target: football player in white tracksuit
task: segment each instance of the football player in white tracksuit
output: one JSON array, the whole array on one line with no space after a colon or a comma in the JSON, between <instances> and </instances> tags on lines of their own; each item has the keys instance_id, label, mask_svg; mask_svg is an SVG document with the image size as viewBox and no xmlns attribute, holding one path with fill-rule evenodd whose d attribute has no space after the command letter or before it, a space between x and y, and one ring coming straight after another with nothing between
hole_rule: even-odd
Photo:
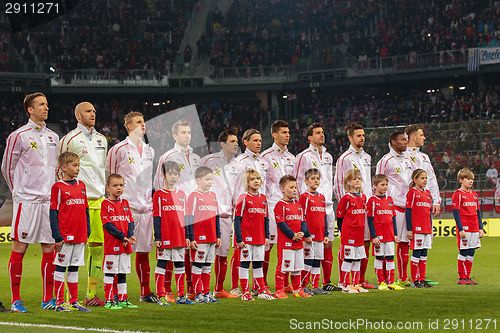
<instances>
[{"instance_id":1,"label":"football player in white tracksuit","mask_svg":"<svg viewBox=\"0 0 500 333\"><path fill-rule=\"evenodd\" d=\"M218 140L222 149L218 152L204 156L201 160L201 165L211 168L214 174L212 191L216 193L219 207L220 226L221 234L221 246L215 249L215 277L216 281L215 288L215 296L218 298L236 298L237 296L226 291L223 286L227 270L227 260L230 244L231 246L231 237L233 226L232 216L233 212L232 194L233 188L229 181L229 168L238 151L238 139L235 132L229 130L220 133Z\"/></svg>"},{"instance_id":2,"label":"football player in white tracksuit","mask_svg":"<svg viewBox=\"0 0 500 333\"><path fill-rule=\"evenodd\" d=\"M277 227L275 219L274 210L275 205L282 199L283 195L280 188L279 182L281 178L286 175L293 175L293 170L295 163L295 156L287 150L287 146L290 140L290 132L288 123L283 120L276 120L271 127L271 134L273 138L273 145L261 154L262 158L268 162L269 166L267 176L263 175L262 177L266 177L266 193L268 205L269 217L269 229L270 233L269 242L269 246L266 250L263 266L264 278L267 285L267 274L270 257L270 252L273 246L277 241ZM285 289L289 287L288 274L286 274L285 281Z\"/></svg>"},{"instance_id":3,"label":"football player in white tracksuit","mask_svg":"<svg viewBox=\"0 0 500 333\"><path fill-rule=\"evenodd\" d=\"M376 174L383 174L387 176L389 180L387 191L387 196L393 197L396 213L397 230L399 241L397 244L397 262L399 279L398 284L401 286L409 286L407 271L409 256L409 241L406 234L406 225L405 216L406 198L411 180L412 169L410 160L406 153L408 139L406 134L402 131L397 131L392 133L389 140L390 151L386 154L378 161L376 169Z\"/></svg>"},{"instance_id":4,"label":"football player in white tracksuit","mask_svg":"<svg viewBox=\"0 0 500 333\"><path fill-rule=\"evenodd\" d=\"M338 199L342 198L345 194L344 185L344 177L349 170L356 169L360 171L362 178L362 191L368 199L372 195L371 172L371 156L363 150L365 139L365 133L363 127L357 123L349 123L346 128L348 139L350 143L349 149L342 154L338 159L336 163L334 182L334 191ZM370 236L368 224L366 221L365 229L364 242L366 257L361 260L360 275L360 282L363 288L368 289L376 288L366 280L365 275L368 263L370 244ZM339 254L339 273L340 271L340 252Z\"/></svg>"},{"instance_id":5,"label":"football player in white tracksuit","mask_svg":"<svg viewBox=\"0 0 500 333\"><path fill-rule=\"evenodd\" d=\"M149 253L152 248L152 232L153 228L152 205L152 185L154 149L144 142L144 137L146 126L142 112L129 112L123 120L128 133L127 138L114 146L109 150L106 163L107 174L116 173L124 177L126 186L122 197L128 201L131 209L134 222L134 234L136 241L133 248L136 253L135 267L140 283L140 300L146 302L157 303L158 299L155 294L150 291L150 276Z\"/></svg>"},{"instance_id":6,"label":"football player in white tracksuit","mask_svg":"<svg viewBox=\"0 0 500 333\"><path fill-rule=\"evenodd\" d=\"M246 191L246 186L245 171L251 169L256 170L261 176L262 180L262 184L259 190L260 193L265 195L267 176L266 178L269 166L268 162L262 158L260 154L261 150L262 140L260 132L254 129L248 129L243 133L242 140L246 150L241 154L237 156L229 166L229 181L233 189L232 198L233 196L233 207L236 207L238 198ZM230 293L237 296L241 296L239 288L239 281L240 253L238 248L236 248L231 261L232 289Z\"/></svg>"},{"instance_id":7,"label":"football player in white tracksuit","mask_svg":"<svg viewBox=\"0 0 500 333\"><path fill-rule=\"evenodd\" d=\"M96 115L96 111L93 105L88 102L81 102L75 108L75 116L78 123L76 128L68 133L60 140L59 147L59 153L69 151L77 154L80 158L80 171L77 178L86 184L90 218L91 232L88 242L89 247L88 266L89 275L86 299L84 303L87 306L104 306L104 302L96 296L97 285L97 281L101 280L104 236L101 218L100 216L101 204L104 199L105 191L105 168L107 149L108 145L106 137L95 130Z\"/></svg>"},{"instance_id":8,"label":"football player in white tracksuit","mask_svg":"<svg viewBox=\"0 0 500 333\"><path fill-rule=\"evenodd\" d=\"M51 187L55 180L55 173L57 165L57 149L58 135L46 127L45 121L48 117L48 103L45 95L41 93L34 93L26 96L24 100L24 107L29 117L28 123L11 133L7 139L6 146L2 161L1 171L12 194L13 206L12 234L13 241L11 254L8 266L12 296L11 310L17 312L26 312L20 293L23 258L29 244L40 243L42 247L42 260L41 265L43 288L42 309L55 310L55 300L53 299L54 243L51 232L49 216Z\"/></svg>"},{"instance_id":9,"label":"football player in white tracksuit","mask_svg":"<svg viewBox=\"0 0 500 333\"><path fill-rule=\"evenodd\" d=\"M312 123L307 130L307 136L310 146L296 156L296 162L294 170L294 175L297 179L297 186L300 194L307 191L307 187L305 183L305 172L310 169L314 168L319 170L321 174L320 184L317 191L324 195L326 203L326 212L328 227L328 237L330 241L328 244L325 244L324 259L322 262L323 274L323 286L324 290L334 290L331 280L331 275L333 260L332 243L334 236L334 223L335 217L333 207L333 158L331 154L327 152L324 146L325 137L322 125L318 123Z\"/></svg>"},{"instance_id":10,"label":"football player in white tracksuit","mask_svg":"<svg viewBox=\"0 0 500 333\"><path fill-rule=\"evenodd\" d=\"M422 169L426 171L428 178L428 180L426 188L431 192L433 203L432 214L437 217L440 213L442 200L440 193L436 175L428 155L424 153L420 150L424 144L426 139L422 128L420 125L410 125L404 130L408 137L408 146L406 152L407 155L410 160L412 167L412 171L418 169ZM440 283L426 279L426 281L432 285L436 285Z\"/></svg>"},{"instance_id":11,"label":"football player in white tracksuit","mask_svg":"<svg viewBox=\"0 0 500 333\"><path fill-rule=\"evenodd\" d=\"M164 178L162 172L162 165L168 161L173 161L180 165L181 170L177 184L178 188L183 190L187 197L196 189L195 172L197 168L201 166L201 158L193 152L193 148L190 146L191 138L191 124L185 120L178 120L172 127L172 133L175 143L174 147L162 155L159 160L153 183L154 190L158 190L163 188L163 184ZM167 262L165 277L166 297L169 302L174 302L175 298L172 296L171 283L173 266L172 262ZM188 296L193 295L193 290L191 280L191 262L189 249L185 250L185 273L188 290Z\"/></svg>"}]
</instances>

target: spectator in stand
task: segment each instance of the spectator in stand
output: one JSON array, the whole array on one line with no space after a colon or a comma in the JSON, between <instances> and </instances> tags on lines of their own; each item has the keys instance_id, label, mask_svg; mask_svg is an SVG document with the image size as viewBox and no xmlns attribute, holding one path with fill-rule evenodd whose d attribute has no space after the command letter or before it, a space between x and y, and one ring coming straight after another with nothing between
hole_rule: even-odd
<instances>
[{"instance_id":1,"label":"spectator in stand","mask_svg":"<svg viewBox=\"0 0 500 333\"><path fill-rule=\"evenodd\" d=\"M488 180L487 185L488 187L492 187L496 186L498 178L498 172L495 166L495 164L491 164L490 168L486 171L486 179Z\"/></svg>"}]
</instances>

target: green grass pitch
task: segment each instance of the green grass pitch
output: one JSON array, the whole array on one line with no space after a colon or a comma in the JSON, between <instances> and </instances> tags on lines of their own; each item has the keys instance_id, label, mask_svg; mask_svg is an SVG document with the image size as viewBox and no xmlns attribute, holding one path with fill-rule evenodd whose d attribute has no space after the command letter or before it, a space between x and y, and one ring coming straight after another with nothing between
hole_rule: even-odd
<instances>
[{"instance_id":1,"label":"green grass pitch","mask_svg":"<svg viewBox=\"0 0 500 333\"><path fill-rule=\"evenodd\" d=\"M267 301L243 302L239 299L223 300L218 304L207 304L188 306L173 305L167 308L138 302L138 282L134 271L128 277L130 301L140 305L139 309L115 311L98 308L87 314L77 313L58 313L40 310L41 287L40 266L40 246L32 246L25 256L21 292L29 313L0 313L0 332L44 332L57 333L70 331L66 329L37 327L22 327L2 323L7 322L54 325L136 331L164 332L281 332L311 328L353 332L394 332L398 331L417 332L439 332L446 331L463 332L480 331L500 331L500 264L500 238L483 238L483 248L478 251L472 274L480 284L476 286L456 286L456 244L454 238L436 238L429 253L428 276L440 282L439 286L428 289L408 289L400 292L375 290L367 294L348 295L337 292L326 296L316 296L310 299L294 299ZM6 305L10 303L9 281L7 274L7 264L11 246L3 243L0 247L0 260L2 267L0 277L0 300ZM86 282L86 270L82 268L80 274L80 296L84 297ZM368 277L374 283L373 258L370 258ZM270 274L274 276L276 256L273 250ZM228 270L226 288L230 287L230 275ZM336 262L333 281L337 281ZM406 328L402 330L397 328L398 323ZM154 272L153 255L151 266ZM338 239L334 242L338 247Z\"/></svg>"}]
</instances>

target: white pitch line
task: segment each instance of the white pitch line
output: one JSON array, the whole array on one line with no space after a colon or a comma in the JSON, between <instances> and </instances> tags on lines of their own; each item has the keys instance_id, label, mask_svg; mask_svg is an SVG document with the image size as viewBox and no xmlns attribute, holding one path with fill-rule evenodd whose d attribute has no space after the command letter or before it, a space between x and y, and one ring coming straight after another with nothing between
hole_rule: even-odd
<instances>
[{"instance_id":1,"label":"white pitch line","mask_svg":"<svg viewBox=\"0 0 500 333\"><path fill-rule=\"evenodd\" d=\"M27 327L50 328L70 330L77 331L88 331L108 333L158 333L156 332L135 331L123 330L117 330L102 328L74 327L76 326L65 326L46 324L34 324L30 323L12 322L0 322L0 326L12 326Z\"/></svg>"}]
</instances>

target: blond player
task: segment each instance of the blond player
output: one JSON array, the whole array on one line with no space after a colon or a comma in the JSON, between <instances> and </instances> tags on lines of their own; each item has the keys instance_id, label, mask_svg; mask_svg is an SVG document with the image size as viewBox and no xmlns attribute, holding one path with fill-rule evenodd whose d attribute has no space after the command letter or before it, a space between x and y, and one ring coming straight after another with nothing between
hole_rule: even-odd
<instances>
[{"instance_id":1,"label":"blond player","mask_svg":"<svg viewBox=\"0 0 500 333\"><path fill-rule=\"evenodd\" d=\"M390 136L389 141L390 151L381 158L376 167L376 174L385 174L389 180L388 184L387 195L392 197L396 211L397 233L398 240L396 253L398 273L399 279L398 283L401 287L410 286L408 279L407 270L409 258L409 241L406 234L405 209L406 205L406 196L409 190L409 185L411 181L411 177L412 169L410 159L407 157L406 152L408 139L406 134L402 131L395 131Z\"/></svg>"},{"instance_id":2,"label":"blond player","mask_svg":"<svg viewBox=\"0 0 500 333\"><path fill-rule=\"evenodd\" d=\"M215 296L218 298L236 298L237 296L231 294L224 289L224 282L227 270L227 261L232 231L232 216L233 212L232 195L232 189L229 180L229 166L234 159L238 151L238 139L235 132L227 130L219 134L218 141L221 146L221 150L219 152L207 155L201 159L201 165L209 168L213 170L213 192L215 192L218 200L221 234L221 246L215 249L215 277L216 281L215 288Z\"/></svg>"},{"instance_id":3,"label":"blond player","mask_svg":"<svg viewBox=\"0 0 500 333\"><path fill-rule=\"evenodd\" d=\"M134 234L136 241L133 248L136 253L135 260L135 267L140 283L140 301L145 302L156 303L158 300L155 294L150 291L150 276L149 253L152 248L152 232L153 228L152 207L152 178L154 149L144 142L146 127L143 114L139 112L129 112L124 119L124 125L128 134L127 138L114 146L109 150L106 163L106 170L108 174L119 174L124 177L126 186L122 197L128 201L132 210L132 215L135 223Z\"/></svg>"},{"instance_id":4,"label":"blond player","mask_svg":"<svg viewBox=\"0 0 500 333\"><path fill-rule=\"evenodd\" d=\"M350 144L349 149L342 154L338 159L336 163L334 182L334 189L336 196L339 200L345 195L345 192L343 184L345 176L349 170L359 170L362 177L362 191L368 199L372 195L371 178L371 156L365 152L363 148L365 141L365 134L364 129L359 123L351 123L346 126L346 133ZM375 287L366 280L365 275L368 261L370 244L370 235L368 225L366 222L365 229L364 242L366 257L361 260L360 277L360 284L366 289L374 289ZM339 267L342 265L339 262Z\"/></svg>"},{"instance_id":5,"label":"blond player","mask_svg":"<svg viewBox=\"0 0 500 333\"><path fill-rule=\"evenodd\" d=\"M324 260L322 261L323 275L323 289L327 291L339 290L337 287L331 284L331 275L333 260L332 243L334 236L334 220L335 218L333 208L333 158L331 154L326 151L324 130L320 123L312 123L307 130L307 138L310 144L308 148L296 156L296 162L294 170L294 175L297 179L298 190L299 194L303 193L307 191L307 186L305 182L305 172L310 169L319 169L321 176L320 184L317 191L325 196L326 204L326 212L328 227L328 238L331 241L324 245Z\"/></svg>"},{"instance_id":6,"label":"blond player","mask_svg":"<svg viewBox=\"0 0 500 333\"><path fill-rule=\"evenodd\" d=\"M80 172L77 178L87 184L87 195L89 208L91 232L88 242L89 249L88 266L89 277L86 298L84 304L88 306L104 306L104 302L96 294L97 282L102 273L102 267L104 234L100 214L101 204L104 199L105 187L105 168L107 148L108 143L106 137L96 131L94 127L96 120L96 111L93 105L88 102L81 102L75 108L75 116L78 122L77 127L62 138L59 144L59 153L67 151L75 153L80 157Z\"/></svg>"},{"instance_id":7,"label":"blond player","mask_svg":"<svg viewBox=\"0 0 500 333\"><path fill-rule=\"evenodd\" d=\"M187 196L195 190L196 186L195 175L195 171L201 164L201 160L199 156L193 152L193 148L190 146L191 140L191 125L188 121L180 119L172 125L172 133L175 143L174 147L162 155L159 159L158 166L154 177L153 186L155 190L163 188L164 177L162 171L162 165L168 161L173 161L180 165L181 170L177 184L178 188L183 190ZM169 262L166 268L165 280L166 292L166 297L169 302L175 302L172 292L171 287L173 264ZM194 297L191 280L191 266L190 251L186 249L185 256L185 266L188 291L188 296Z\"/></svg>"},{"instance_id":8,"label":"blond player","mask_svg":"<svg viewBox=\"0 0 500 333\"><path fill-rule=\"evenodd\" d=\"M52 238L49 218L51 185L55 182L54 173L57 167L57 149L58 135L46 127L45 121L48 117L48 103L46 97L43 93L34 93L25 96L23 103L25 110L29 117L28 123L11 133L7 140L1 168L3 176L12 194L13 206L12 234L13 238L12 250L8 266L12 296L12 303L11 310L17 312L27 312L21 299L20 288L23 263L23 257L29 244L41 243L42 249L42 259L41 268L43 284L43 290L42 309L55 309L55 302L53 298L54 246L54 239Z\"/></svg>"},{"instance_id":9,"label":"blond player","mask_svg":"<svg viewBox=\"0 0 500 333\"><path fill-rule=\"evenodd\" d=\"M244 175L247 170L251 169L255 170L262 175L266 175L269 168L269 163L260 156L262 142L261 133L255 129L248 129L243 134L242 139L245 147L245 151L234 159L234 160L229 166L229 182L233 189L233 204L235 208L238 203L238 199L246 190L246 183ZM241 293L238 287L239 281L238 273L240 264L239 259L240 255L239 250L237 247L231 261L232 287L231 294L240 297ZM265 195L266 183L266 178L265 176L258 192Z\"/></svg>"}]
</instances>

